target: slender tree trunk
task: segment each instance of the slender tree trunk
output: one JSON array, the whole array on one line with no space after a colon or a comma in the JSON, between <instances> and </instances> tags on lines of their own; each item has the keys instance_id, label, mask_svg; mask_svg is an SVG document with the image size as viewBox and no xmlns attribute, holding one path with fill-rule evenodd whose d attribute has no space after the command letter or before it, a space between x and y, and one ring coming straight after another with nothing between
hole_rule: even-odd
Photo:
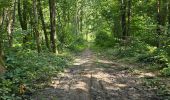
<instances>
[{"instance_id":1,"label":"slender tree trunk","mask_svg":"<svg viewBox=\"0 0 170 100\"><path fill-rule=\"evenodd\" d=\"M160 41L161 29L161 20L160 7L161 3L160 5L161 1L159 0L157 0L157 47L160 47L161 43L160 45Z\"/></svg>"},{"instance_id":2,"label":"slender tree trunk","mask_svg":"<svg viewBox=\"0 0 170 100\"><path fill-rule=\"evenodd\" d=\"M27 28L27 15L28 3L27 5L28 1L27 0L23 0L23 13L22 11L23 15L22 13L23 19L23 30L25 30L26 32ZM27 43L29 40L28 41L29 35L27 34L25 34L25 37L23 39L23 43Z\"/></svg>"},{"instance_id":3,"label":"slender tree trunk","mask_svg":"<svg viewBox=\"0 0 170 100\"><path fill-rule=\"evenodd\" d=\"M127 18L128 16L127 21L128 19L127 24L127 36L130 36L130 26L131 22L130 24L131 20L131 0L128 0L128 9Z\"/></svg>"},{"instance_id":4,"label":"slender tree trunk","mask_svg":"<svg viewBox=\"0 0 170 100\"><path fill-rule=\"evenodd\" d=\"M13 10L11 11L13 12L9 11L8 16L8 24L7 28L8 36L9 47L12 47L13 43L13 34L15 21L15 17L16 7L16 0L14 2Z\"/></svg>"},{"instance_id":5,"label":"slender tree trunk","mask_svg":"<svg viewBox=\"0 0 170 100\"><path fill-rule=\"evenodd\" d=\"M61 28L58 29L59 32L61 29L61 33L58 35L61 37L58 38L60 42L60 49L59 49L62 53L64 44L65 40L65 37L66 35L65 36L66 32L67 25L66 27L67 23L67 19L66 16L67 18L66 14L67 8L66 10L67 5L67 1L65 0L63 0L62 14L62 16L60 16L59 12L58 14L58 18ZM62 23L61 19L62 17L64 21ZM60 30L59 31L59 29L60 29Z\"/></svg>"},{"instance_id":6,"label":"slender tree trunk","mask_svg":"<svg viewBox=\"0 0 170 100\"><path fill-rule=\"evenodd\" d=\"M57 49L56 48L56 19L55 21L56 15L56 7L55 0L49 0L49 4L50 14L50 18L51 28L50 37L52 52L54 53L58 53Z\"/></svg>"},{"instance_id":7,"label":"slender tree trunk","mask_svg":"<svg viewBox=\"0 0 170 100\"><path fill-rule=\"evenodd\" d=\"M76 33L78 36L79 32L79 10L78 3L79 5L78 0L76 0L76 17L75 15L76 19L75 25L76 27Z\"/></svg>"},{"instance_id":8,"label":"slender tree trunk","mask_svg":"<svg viewBox=\"0 0 170 100\"><path fill-rule=\"evenodd\" d=\"M11 30L10 41L9 42L11 48L13 45L13 35L15 23L16 11L17 4L17 0L15 0L14 3L13 14L12 18L13 22L12 20Z\"/></svg>"},{"instance_id":9,"label":"slender tree trunk","mask_svg":"<svg viewBox=\"0 0 170 100\"><path fill-rule=\"evenodd\" d=\"M5 70L5 65L2 55L2 51L3 53L2 48L2 42L1 44L2 39L0 39L0 74L4 72ZM1 37L0 36L0 38L1 38Z\"/></svg>"},{"instance_id":10,"label":"slender tree trunk","mask_svg":"<svg viewBox=\"0 0 170 100\"><path fill-rule=\"evenodd\" d=\"M75 16L74 21L74 30L76 35L78 36L79 30L79 21L78 16L79 18L78 13L78 0L76 0L75 9L76 9L75 14L74 18Z\"/></svg>"},{"instance_id":11,"label":"slender tree trunk","mask_svg":"<svg viewBox=\"0 0 170 100\"><path fill-rule=\"evenodd\" d=\"M10 10L12 9L9 9L7 16L7 22L6 20L7 24L7 31L8 39L9 47L11 47L11 41L12 43L11 39L12 35L11 37L12 31L11 27L12 29L12 21L13 23L12 16L12 12Z\"/></svg>"},{"instance_id":12,"label":"slender tree trunk","mask_svg":"<svg viewBox=\"0 0 170 100\"><path fill-rule=\"evenodd\" d=\"M37 7L36 8L37 4L37 0L33 0L33 6L34 20L34 29L36 41L38 54L39 53L41 52L40 44L40 40L38 28L38 20Z\"/></svg>"},{"instance_id":13,"label":"slender tree trunk","mask_svg":"<svg viewBox=\"0 0 170 100\"><path fill-rule=\"evenodd\" d=\"M126 0L121 0L121 10L122 16L121 17L122 31L122 37L125 41L127 34L126 30L127 32L126 28L127 30L126 23Z\"/></svg>"},{"instance_id":14,"label":"slender tree trunk","mask_svg":"<svg viewBox=\"0 0 170 100\"><path fill-rule=\"evenodd\" d=\"M23 10L22 12L21 6L21 2L22 1L18 0L18 14L21 27L23 31L26 31L27 29L27 2L28 4L27 0L23 0ZM29 35L28 34L25 34L24 38L23 36L23 44L26 45L24 44L28 42L28 40Z\"/></svg>"},{"instance_id":15,"label":"slender tree trunk","mask_svg":"<svg viewBox=\"0 0 170 100\"><path fill-rule=\"evenodd\" d=\"M168 1L168 37L170 37L170 1Z\"/></svg>"},{"instance_id":16,"label":"slender tree trunk","mask_svg":"<svg viewBox=\"0 0 170 100\"><path fill-rule=\"evenodd\" d=\"M82 34L83 28L83 2L81 2L80 15L80 29L79 29Z\"/></svg>"},{"instance_id":17,"label":"slender tree trunk","mask_svg":"<svg viewBox=\"0 0 170 100\"><path fill-rule=\"evenodd\" d=\"M45 23L44 19L44 15L43 15L41 1L39 0L37 0L38 4L38 10L41 21L44 33L45 39L46 47L50 50L49 40L47 32Z\"/></svg>"},{"instance_id":18,"label":"slender tree trunk","mask_svg":"<svg viewBox=\"0 0 170 100\"><path fill-rule=\"evenodd\" d=\"M21 2L22 1L18 0L18 15L20 24L22 29L23 29L24 25L23 27L23 22L21 10Z\"/></svg>"},{"instance_id":19,"label":"slender tree trunk","mask_svg":"<svg viewBox=\"0 0 170 100\"><path fill-rule=\"evenodd\" d=\"M2 32L3 34L3 27L5 19L5 12L3 8L3 13L1 17L0 15L0 74L4 72L5 70L5 64L3 58L3 50L2 46L3 40L2 41L3 37L1 36L3 36Z\"/></svg>"}]
</instances>

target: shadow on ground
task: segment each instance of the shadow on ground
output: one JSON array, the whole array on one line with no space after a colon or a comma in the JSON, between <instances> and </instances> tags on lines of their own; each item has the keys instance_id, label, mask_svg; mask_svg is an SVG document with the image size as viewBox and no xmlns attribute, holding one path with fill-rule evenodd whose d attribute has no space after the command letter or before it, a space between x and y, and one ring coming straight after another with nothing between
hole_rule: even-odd
<instances>
[{"instance_id":1,"label":"shadow on ground","mask_svg":"<svg viewBox=\"0 0 170 100\"><path fill-rule=\"evenodd\" d=\"M102 59L94 55L91 51L87 50L85 50L80 56L76 57L75 61L71 68L67 69L64 73L60 73L58 76L53 78L49 88L46 88L42 90L40 90L33 96L33 100L158 100L162 99L155 95L154 89L147 89L142 83L140 78L145 77L145 74L139 74L135 75L130 72L129 70L129 66L118 64L120 63L113 62L108 60ZM150 74L146 74L147 77L147 75L152 75Z\"/></svg>"}]
</instances>

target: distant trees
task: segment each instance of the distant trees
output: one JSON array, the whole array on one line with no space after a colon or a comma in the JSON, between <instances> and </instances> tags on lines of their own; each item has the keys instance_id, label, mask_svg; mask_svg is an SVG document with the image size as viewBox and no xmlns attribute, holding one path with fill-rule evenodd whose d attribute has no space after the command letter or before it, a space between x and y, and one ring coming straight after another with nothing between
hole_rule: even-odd
<instances>
[{"instance_id":1,"label":"distant trees","mask_svg":"<svg viewBox=\"0 0 170 100\"><path fill-rule=\"evenodd\" d=\"M39 0L5 0L7 1L2 1L1 7L2 7L1 11L4 12L4 15L1 15L5 18L4 25L5 36L4 41L8 42L9 47L15 46L18 42L19 46L21 44L23 49L34 49L36 48L38 52L41 52L41 50L48 50L54 53L58 52L58 47L62 52L62 48L63 48L70 44L74 41L74 38L81 37L83 36L77 36L84 31L83 30L84 21L83 16L83 6L85 1L77 0L70 1L66 0L56 2L55 0L49 0L45 1ZM6 41L6 37L8 40ZM22 37L22 41L21 43L21 39Z\"/></svg>"},{"instance_id":2,"label":"distant trees","mask_svg":"<svg viewBox=\"0 0 170 100\"><path fill-rule=\"evenodd\" d=\"M4 43L1 44L8 44L8 47L12 47L16 45L22 45L22 49L31 49L36 50L40 52L44 50L48 50L54 53L60 51L64 48L69 46L75 39L80 37L83 38L84 36L89 34L94 35L93 33L102 32L100 31L107 33L111 35L113 39L120 42L129 39L133 34L136 39L136 37L151 43L160 47L163 45L162 40L167 39L168 44L168 36L170 27L169 22L170 24L170 1L166 0L146 0L144 1L140 0L139 2L134 0L105 0L107 1L99 0L93 0L88 2L87 0L60 0L57 2L54 0L5 0L0 4L2 20L4 16L3 31L3 35L2 40ZM150 37L153 36L153 38ZM152 40L152 42L149 41Z\"/></svg>"}]
</instances>

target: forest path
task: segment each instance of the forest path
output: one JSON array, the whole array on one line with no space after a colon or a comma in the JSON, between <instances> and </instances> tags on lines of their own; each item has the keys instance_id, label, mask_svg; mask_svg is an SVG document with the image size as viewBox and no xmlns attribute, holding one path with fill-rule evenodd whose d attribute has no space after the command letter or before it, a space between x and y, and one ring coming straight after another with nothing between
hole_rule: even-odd
<instances>
[{"instance_id":1,"label":"forest path","mask_svg":"<svg viewBox=\"0 0 170 100\"><path fill-rule=\"evenodd\" d=\"M155 95L153 91L148 89L144 85L143 86L140 78L144 76L144 74L136 74L138 75L133 74L128 70L130 66L124 65L117 62L108 60L105 58L101 57L97 57L97 55L88 49L86 49L86 50L76 57L73 64L71 68L66 69L64 73L59 73L58 77L54 77L51 84L51 87L49 88L44 89L38 93L35 99L36 100L159 100L159 98ZM147 74L145 75L149 75L151 74Z\"/></svg>"}]
</instances>

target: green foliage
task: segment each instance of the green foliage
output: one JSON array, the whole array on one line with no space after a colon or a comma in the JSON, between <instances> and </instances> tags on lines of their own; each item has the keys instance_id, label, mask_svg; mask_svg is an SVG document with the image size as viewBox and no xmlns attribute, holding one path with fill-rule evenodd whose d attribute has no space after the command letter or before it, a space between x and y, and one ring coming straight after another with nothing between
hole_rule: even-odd
<instances>
[{"instance_id":1,"label":"green foliage","mask_svg":"<svg viewBox=\"0 0 170 100\"><path fill-rule=\"evenodd\" d=\"M95 43L97 46L104 47L113 47L115 45L115 41L113 37L109 36L110 35L106 32L104 31L100 31L96 33Z\"/></svg>"},{"instance_id":2,"label":"green foliage","mask_svg":"<svg viewBox=\"0 0 170 100\"><path fill-rule=\"evenodd\" d=\"M170 55L170 45L168 45L164 47L164 49L167 53L169 57ZM168 44L170 44L169 42Z\"/></svg>"},{"instance_id":3,"label":"green foliage","mask_svg":"<svg viewBox=\"0 0 170 100\"><path fill-rule=\"evenodd\" d=\"M170 67L166 67L168 68L163 68L163 70L161 70L161 74L165 76L170 76Z\"/></svg>"},{"instance_id":4,"label":"green foliage","mask_svg":"<svg viewBox=\"0 0 170 100\"><path fill-rule=\"evenodd\" d=\"M65 57L59 56L53 55L55 54L46 53L42 53L38 54L37 52L29 50L22 50L24 51L14 52L10 52L10 53L7 57L6 61L7 67L7 72L1 77L0 86L1 87L0 91L0 95L1 95L0 99L7 100L8 97L10 99L8 100L13 100L10 98L14 98L26 95L32 93L34 89L35 89L42 86L38 85L43 82L49 81L52 76L56 74L60 71L63 71L63 68L67 67L68 62L66 58L65 60ZM20 85L23 85L21 84L25 85L26 89L24 94L21 94L19 90L20 90ZM19 99L20 98L16 99L19 100Z\"/></svg>"},{"instance_id":5,"label":"green foliage","mask_svg":"<svg viewBox=\"0 0 170 100\"><path fill-rule=\"evenodd\" d=\"M80 38L77 39L71 43L70 44L67 48L71 51L74 52L78 52L84 50L86 47L87 49L87 43L84 39Z\"/></svg>"},{"instance_id":6,"label":"green foliage","mask_svg":"<svg viewBox=\"0 0 170 100\"><path fill-rule=\"evenodd\" d=\"M147 45L148 47L148 45L136 39L137 40L132 40L132 41L126 44L119 44L115 45L114 50L115 48L115 52L114 55L120 58L127 57L135 57L139 55L140 54L146 54L144 53L148 52Z\"/></svg>"},{"instance_id":7,"label":"green foliage","mask_svg":"<svg viewBox=\"0 0 170 100\"><path fill-rule=\"evenodd\" d=\"M166 67L168 67L169 63L169 59L167 58L169 58L167 54L164 50L158 49L157 48L154 52L150 53L150 52L146 54L142 55L141 54L138 58L138 61L144 62L145 63L156 64L160 65L160 69Z\"/></svg>"},{"instance_id":8,"label":"green foliage","mask_svg":"<svg viewBox=\"0 0 170 100\"><path fill-rule=\"evenodd\" d=\"M127 45L129 46L124 45L122 46L121 44L117 44L113 47L109 49L110 48L108 48L104 50L105 54L109 56L109 55L113 55L114 57L126 59L126 58L132 60L132 61L136 61L140 63L148 64L153 66L155 67L151 67L158 70L159 68L160 70L169 66L169 56L165 49L163 48L158 48L145 43L146 42L143 42L139 40L134 40Z\"/></svg>"},{"instance_id":9,"label":"green foliage","mask_svg":"<svg viewBox=\"0 0 170 100\"><path fill-rule=\"evenodd\" d=\"M170 96L169 97L170 92L169 89L166 84L167 84L165 81L159 78L155 78L151 79L144 78L144 86L148 86L146 87L150 89L152 88L153 90L153 87L155 91L156 89L156 94L162 98L164 100L169 100Z\"/></svg>"}]
</instances>

